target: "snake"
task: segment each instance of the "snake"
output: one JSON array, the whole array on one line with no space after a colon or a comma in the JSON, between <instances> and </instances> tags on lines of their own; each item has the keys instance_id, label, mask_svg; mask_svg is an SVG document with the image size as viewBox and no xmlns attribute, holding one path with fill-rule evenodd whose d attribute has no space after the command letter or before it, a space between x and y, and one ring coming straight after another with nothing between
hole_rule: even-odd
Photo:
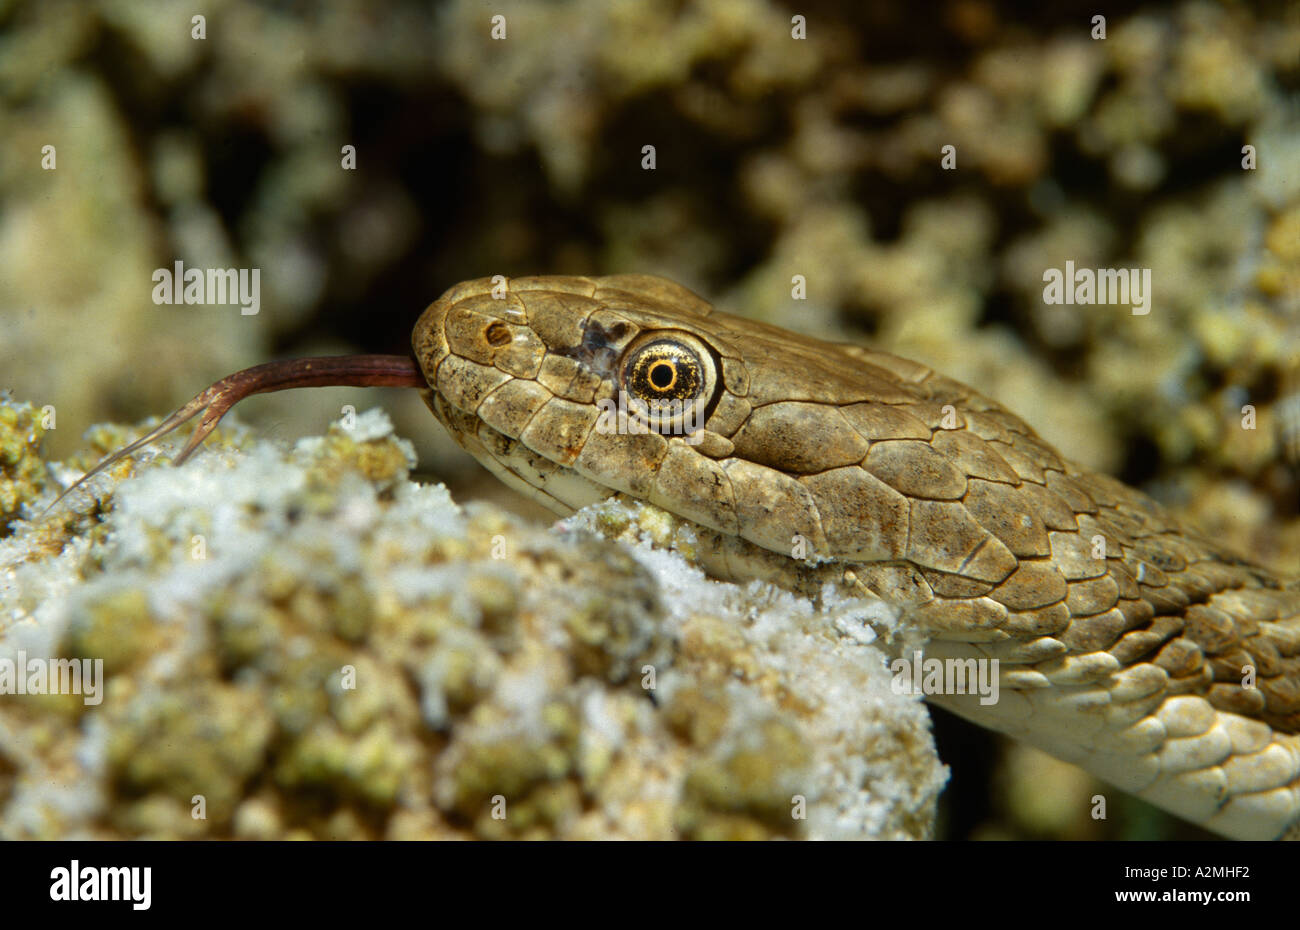
<instances>
[{"instance_id":1,"label":"snake","mask_svg":"<svg viewBox=\"0 0 1300 930\"><path fill-rule=\"evenodd\" d=\"M658 507L694 527L700 565L720 581L763 581L814 599L827 588L887 606L930 660L984 663L997 671L997 699L942 687L925 698L983 727L1035 746L1175 815L1232 839L1300 838L1300 581L1244 559L1135 488L1062 457L1022 419L980 392L914 361L859 345L828 342L722 311L680 284L652 275L485 277L457 284L426 308L413 327L411 356L375 355L276 361L223 378L135 442L104 460L81 481L200 413L204 416L175 462L186 459L232 405L247 394L323 383L415 387L454 440L504 483L562 516L619 495Z\"/></svg>"}]
</instances>

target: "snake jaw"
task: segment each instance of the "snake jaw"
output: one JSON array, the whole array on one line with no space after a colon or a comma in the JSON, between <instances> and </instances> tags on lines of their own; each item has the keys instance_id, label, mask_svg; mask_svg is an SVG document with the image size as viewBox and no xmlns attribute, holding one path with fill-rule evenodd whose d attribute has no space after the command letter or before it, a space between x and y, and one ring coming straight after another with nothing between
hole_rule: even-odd
<instances>
[{"instance_id":1,"label":"snake jaw","mask_svg":"<svg viewBox=\"0 0 1300 930\"><path fill-rule=\"evenodd\" d=\"M595 483L575 470L536 453L519 440L491 427L476 417L456 407L435 391L424 391L422 396L430 410L456 442L505 485L562 517L570 515L581 508L612 496L618 491Z\"/></svg>"}]
</instances>

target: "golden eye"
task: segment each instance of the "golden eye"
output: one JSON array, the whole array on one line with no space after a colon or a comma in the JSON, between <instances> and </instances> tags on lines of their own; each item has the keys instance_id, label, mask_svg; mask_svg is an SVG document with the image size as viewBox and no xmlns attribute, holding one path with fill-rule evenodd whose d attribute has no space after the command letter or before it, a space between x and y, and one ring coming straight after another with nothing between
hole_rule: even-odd
<instances>
[{"instance_id":1,"label":"golden eye","mask_svg":"<svg viewBox=\"0 0 1300 930\"><path fill-rule=\"evenodd\" d=\"M710 350L697 338L685 333L649 332L628 347L620 373L621 386L638 415L650 421L649 425L658 432L675 434L695 431L703 426L704 415L717 387L716 363Z\"/></svg>"},{"instance_id":2,"label":"golden eye","mask_svg":"<svg viewBox=\"0 0 1300 930\"><path fill-rule=\"evenodd\" d=\"M648 380L651 387L656 390L664 392L671 391L677 380L677 363L665 359L658 359L650 363L648 370Z\"/></svg>"},{"instance_id":3,"label":"golden eye","mask_svg":"<svg viewBox=\"0 0 1300 930\"><path fill-rule=\"evenodd\" d=\"M702 390L701 364L697 354L676 343L659 342L644 346L631 356L625 372L626 387L631 395L648 403L667 401L689 402L694 400Z\"/></svg>"}]
</instances>

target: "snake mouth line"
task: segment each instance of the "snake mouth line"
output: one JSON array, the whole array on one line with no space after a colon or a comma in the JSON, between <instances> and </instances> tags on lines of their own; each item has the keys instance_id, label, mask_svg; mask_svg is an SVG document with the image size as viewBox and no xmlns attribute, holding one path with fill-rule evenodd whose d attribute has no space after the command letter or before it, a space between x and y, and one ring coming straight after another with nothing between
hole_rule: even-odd
<instances>
[{"instance_id":1,"label":"snake mouth line","mask_svg":"<svg viewBox=\"0 0 1300 930\"><path fill-rule=\"evenodd\" d=\"M462 410L437 393L425 391L423 395L427 404L455 441L507 486L561 516L568 516L583 507L615 495L618 491L593 482L576 470L556 462L532 450L519 438L510 436L490 426L473 414Z\"/></svg>"}]
</instances>

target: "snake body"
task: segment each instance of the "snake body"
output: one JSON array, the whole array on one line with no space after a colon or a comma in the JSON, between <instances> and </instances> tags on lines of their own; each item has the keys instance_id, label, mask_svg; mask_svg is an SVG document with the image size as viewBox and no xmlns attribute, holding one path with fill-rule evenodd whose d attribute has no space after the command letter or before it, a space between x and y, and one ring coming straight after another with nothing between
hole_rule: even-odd
<instances>
[{"instance_id":1,"label":"snake body","mask_svg":"<svg viewBox=\"0 0 1300 930\"><path fill-rule=\"evenodd\" d=\"M1000 699L988 706L969 693L930 696L972 721L1036 745L1184 818L1236 839L1295 837L1300 825L1300 586L1225 550L1143 494L1064 459L1019 418L979 392L912 361L862 347L829 343L721 312L696 295L665 278L624 276L479 279L454 286L426 310L413 330L413 352L427 382L426 402L455 439L500 479L563 515L618 493L646 501L697 525L707 571L728 581L759 578L811 595L829 581L856 597L887 601L927 644L926 657L998 660ZM677 401L694 422L637 418L656 399Z\"/></svg>"}]
</instances>

